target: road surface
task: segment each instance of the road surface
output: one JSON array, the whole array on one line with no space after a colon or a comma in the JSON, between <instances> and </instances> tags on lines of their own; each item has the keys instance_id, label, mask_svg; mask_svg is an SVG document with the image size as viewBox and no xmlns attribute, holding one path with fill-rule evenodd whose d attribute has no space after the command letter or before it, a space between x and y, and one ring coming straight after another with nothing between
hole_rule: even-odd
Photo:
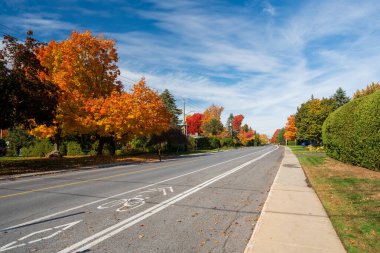
<instances>
[{"instance_id":1,"label":"road surface","mask_svg":"<svg viewBox=\"0 0 380 253\"><path fill-rule=\"evenodd\" d=\"M20 179L16 181L0 181L0 252L194 252L243 252L262 208L283 156L283 149L275 146L263 146L265 147L246 148L210 154L186 156L158 163L149 163L73 172L33 178Z\"/></svg>"}]
</instances>

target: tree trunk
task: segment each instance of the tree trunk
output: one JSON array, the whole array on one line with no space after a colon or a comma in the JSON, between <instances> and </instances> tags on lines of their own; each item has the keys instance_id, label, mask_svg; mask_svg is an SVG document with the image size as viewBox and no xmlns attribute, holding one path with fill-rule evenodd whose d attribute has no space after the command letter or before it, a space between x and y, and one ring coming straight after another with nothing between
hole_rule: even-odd
<instances>
[{"instance_id":1,"label":"tree trunk","mask_svg":"<svg viewBox=\"0 0 380 253\"><path fill-rule=\"evenodd\" d=\"M113 157L115 155L116 147L116 143L114 137L110 137L110 142L109 140L110 146L110 153Z\"/></svg>"},{"instance_id":2,"label":"tree trunk","mask_svg":"<svg viewBox=\"0 0 380 253\"><path fill-rule=\"evenodd\" d=\"M158 154L160 163L162 161L161 154L161 148L158 148Z\"/></svg>"},{"instance_id":3,"label":"tree trunk","mask_svg":"<svg viewBox=\"0 0 380 253\"><path fill-rule=\"evenodd\" d=\"M105 141L103 137L99 137L99 143L96 150L97 154L97 156L101 156L103 152L103 149Z\"/></svg>"}]
</instances>

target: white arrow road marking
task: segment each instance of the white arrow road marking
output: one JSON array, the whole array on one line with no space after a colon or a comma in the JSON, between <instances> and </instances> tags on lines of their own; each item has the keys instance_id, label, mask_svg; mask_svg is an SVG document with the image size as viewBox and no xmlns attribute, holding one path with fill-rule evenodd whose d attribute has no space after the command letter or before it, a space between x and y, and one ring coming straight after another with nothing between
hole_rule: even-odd
<instances>
[{"instance_id":1,"label":"white arrow road marking","mask_svg":"<svg viewBox=\"0 0 380 253\"><path fill-rule=\"evenodd\" d=\"M14 241L1 247L0 248L0 252L3 252L12 249L24 246L27 244L32 244L36 243L40 241L49 239L57 235L75 225L82 221L83 220L81 220L73 222L62 225L56 226L52 228L45 229L33 232L25 236L20 238L16 241ZM25 241L26 239L31 237L35 235L44 233L48 231L54 230L55 229L59 229L59 230L47 236L41 238L26 242L21 241ZM21 242L20 244L14 245L18 242Z\"/></svg>"},{"instance_id":2,"label":"white arrow road marking","mask_svg":"<svg viewBox=\"0 0 380 253\"><path fill-rule=\"evenodd\" d=\"M260 159L278 149L278 147L271 151L267 152L256 158L217 176L206 181L192 188L160 203L139 213L116 224L96 233L58 252L58 253L81 252L86 250L121 232L139 222L153 215L183 199L208 186L231 174L236 172Z\"/></svg>"},{"instance_id":3,"label":"white arrow road marking","mask_svg":"<svg viewBox=\"0 0 380 253\"><path fill-rule=\"evenodd\" d=\"M171 187L166 187L162 188L158 188L159 191L162 191L164 196L167 195L166 190L167 189L171 192L173 192L173 188Z\"/></svg>"},{"instance_id":4,"label":"white arrow road marking","mask_svg":"<svg viewBox=\"0 0 380 253\"><path fill-rule=\"evenodd\" d=\"M167 194L166 190L168 189L170 192L174 192L172 187L162 187L164 188L159 188L149 189L145 191L140 192L140 193L144 193L157 192L157 191L162 192L165 197Z\"/></svg>"}]
</instances>

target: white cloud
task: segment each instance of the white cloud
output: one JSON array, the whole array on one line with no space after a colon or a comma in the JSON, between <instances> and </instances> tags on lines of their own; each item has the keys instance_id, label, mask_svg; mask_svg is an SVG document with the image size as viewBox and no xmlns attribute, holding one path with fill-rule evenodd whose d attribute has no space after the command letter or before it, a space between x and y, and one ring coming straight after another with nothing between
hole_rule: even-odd
<instances>
[{"instance_id":1,"label":"white cloud","mask_svg":"<svg viewBox=\"0 0 380 253\"><path fill-rule=\"evenodd\" d=\"M272 4L268 2L264 2L263 12L270 14L271 16L275 16L276 14L276 9L271 5Z\"/></svg>"},{"instance_id":2,"label":"white cloud","mask_svg":"<svg viewBox=\"0 0 380 253\"><path fill-rule=\"evenodd\" d=\"M153 33L146 32L118 34L118 38L126 58L131 57L131 61L126 61L122 67L130 71L124 75L137 77L144 75L150 85L159 90L167 88L179 97L185 97L202 101L202 107L213 103L225 106L224 120L230 112L236 114L241 113L246 116L245 121L261 132L272 134L275 129L283 126L288 116L296 111L296 107L309 98L313 93L315 97L330 96L340 85L350 95L357 89L380 78L380 60L379 47L376 43L380 36L375 32L380 28L379 21L371 21L371 16L379 10L379 4L373 3L314 1L295 10L292 16L278 22L260 20L236 9L212 11L189 3L178 5L169 0L154 11L143 11L139 13L141 17L152 20L162 32L159 36ZM275 8L269 2L265 2L263 11L274 16L278 16ZM229 85L214 79L219 76L232 79ZM338 41L342 36L342 42L333 40L335 35Z\"/></svg>"},{"instance_id":3,"label":"white cloud","mask_svg":"<svg viewBox=\"0 0 380 253\"><path fill-rule=\"evenodd\" d=\"M31 13L25 13L18 16L0 15L1 19L13 29L21 30L18 34L24 34L27 30L32 30L40 35L45 35L50 36L53 34L59 33L63 31L67 31L76 30L80 28L78 26L69 22L61 21L59 15L48 13L33 14Z\"/></svg>"}]
</instances>

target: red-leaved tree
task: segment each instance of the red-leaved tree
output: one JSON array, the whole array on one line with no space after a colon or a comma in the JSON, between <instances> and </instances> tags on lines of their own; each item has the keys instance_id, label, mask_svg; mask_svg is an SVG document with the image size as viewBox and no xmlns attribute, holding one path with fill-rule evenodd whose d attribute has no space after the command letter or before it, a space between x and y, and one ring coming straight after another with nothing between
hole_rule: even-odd
<instances>
[{"instance_id":1,"label":"red-leaved tree","mask_svg":"<svg viewBox=\"0 0 380 253\"><path fill-rule=\"evenodd\" d=\"M238 131L240 132L242 122L244 118L244 116L240 114L238 115L237 115L234 117L232 122L233 128L234 131Z\"/></svg>"},{"instance_id":2,"label":"red-leaved tree","mask_svg":"<svg viewBox=\"0 0 380 253\"><path fill-rule=\"evenodd\" d=\"M273 135L271 139L271 143L276 143L277 141L277 137L279 133L281 130L282 129L277 129Z\"/></svg>"},{"instance_id":3,"label":"red-leaved tree","mask_svg":"<svg viewBox=\"0 0 380 253\"><path fill-rule=\"evenodd\" d=\"M199 113L196 113L192 115L186 117L186 122L188 129L188 133L194 135L197 133L198 135L201 134L201 126L203 118L203 114Z\"/></svg>"}]
</instances>

